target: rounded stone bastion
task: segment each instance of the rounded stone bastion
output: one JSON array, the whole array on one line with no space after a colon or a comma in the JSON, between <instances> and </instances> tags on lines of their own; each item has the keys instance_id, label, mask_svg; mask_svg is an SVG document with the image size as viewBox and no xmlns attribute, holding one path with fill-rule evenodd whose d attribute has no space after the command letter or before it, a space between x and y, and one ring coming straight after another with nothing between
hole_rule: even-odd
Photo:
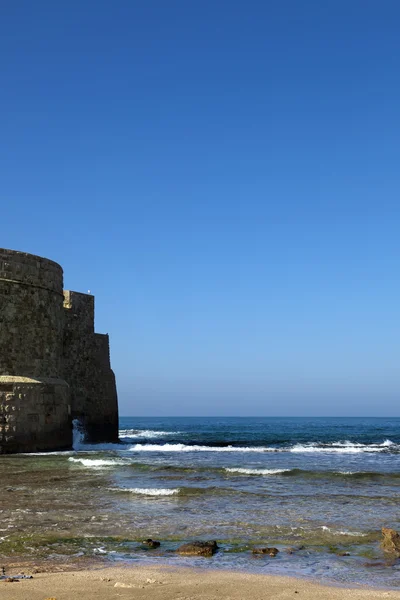
<instances>
[{"instance_id":1,"label":"rounded stone bastion","mask_svg":"<svg viewBox=\"0 0 400 600\"><path fill-rule=\"evenodd\" d=\"M27 452L68 448L72 443L72 433L69 400L69 388L61 375L61 366L63 335L63 272L61 266L50 260L22 252L0 249L0 453Z\"/></svg>"}]
</instances>

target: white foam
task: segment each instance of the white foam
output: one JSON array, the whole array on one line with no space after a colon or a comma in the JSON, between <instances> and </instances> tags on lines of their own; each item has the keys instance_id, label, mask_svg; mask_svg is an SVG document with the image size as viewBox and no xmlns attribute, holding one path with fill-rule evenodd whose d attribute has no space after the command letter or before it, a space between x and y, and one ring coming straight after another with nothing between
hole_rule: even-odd
<instances>
[{"instance_id":1,"label":"white foam","mask_svg":"<svg viewBox=\"0 0 400 600\"><path fill-rule=\"evenodd\" d=\"M75 463L79 463L86 467L93 468L97 468L115 466L127 464L122 460L108 459L98 459L82 458L78 458L70 457L68 460Z\"/></svg>"},{"instance_id":2,"label":"white foam","mask_svg":"<svg viewBox=\"0 0 400 600\"><path fill-rule=\"evenodd\" d=\"M320 528L324 531L338 535L343 535L357 537L365 537L367 534L360 532L356 532L344 530L333 530L327 526L323 526Z\"/></svg>"},{"instance_id":3,"label":"white foam","mask_svg":"<svg viewBox=\"0 0 400 600\"><path fill-rule=\"evenodd\" d=\"M83 427L79 420L78 419L74 419L72 423L73 425L73 443L72 445L74 450L78 449L79 447L83 445L84 441L84 436L85 438Z\"/></svg>"},{"instance_id":4,"label":"white foam","mask_svg":"<svg viewBox=\"0 0 400 600\"><path fill-rule=\"evenodd\" d=\"M128 439L136 438L148 438L146 439L152 438L163 437L173 435L177 435L181 432L172 432L152 430L147 430L125 429L121 429L119 432L119 438L130 438Z\"/></svg>"},{"instance_id":5,"label":"white foam","mask_svg":"<svg viewBox=\"0 0 400 600\"><path fill-rule=\"evenodd\" d=\"M340 441L329 444L307 443L309 444L298 444L288 449L290 452L297 453L314 453L318 452L323 453L365 453L384 452L386 449L395 445L391 440L386 440L380 444L364 444L347 441Z\"/></svg>"},{"instance_id":6,"label":"white foam","mask_svg":"<svg viewBox=\"0 0 400 600\"><path fill-rule=\"evenodd\" d=\"M225 472L226 471L230 473L235 473L253 475L273 475L291 471L291 469L260 469L238 468L225 468Z\"/></svg>"},{"instance_id":7,"label":"white foam","mask_svg":"<svg viewBox=\"0 0 400 600\"><path fill-rule=\"evenodd\" d=\"M156 489L158 488L109 488L113 491L125 492L129 492L135 494L151 496L171 496L179 493L180 489L178 488L170 489L162 488Z\"/></svg>"},{"instance_id":8,"label":"white foam","mask_svg":"<svg viewBox=\"0 0 400 600\"><path fill-rule=\"evenodd\" d=\"M137 444L129 448L130 451L137 452L254 452L258 453L267 452L274 452L274 448L256 447L235 447L231 446L221 447L204 446L196 445L187 445L179 443L180 444L165 444L161 445L153 444Z\"/></svg>"}]
</instances>

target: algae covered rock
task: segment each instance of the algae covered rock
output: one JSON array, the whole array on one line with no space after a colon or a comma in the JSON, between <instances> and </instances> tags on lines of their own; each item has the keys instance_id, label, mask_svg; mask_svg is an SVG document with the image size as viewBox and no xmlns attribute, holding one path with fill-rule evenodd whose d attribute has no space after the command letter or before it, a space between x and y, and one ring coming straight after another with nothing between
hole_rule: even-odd
<instances>
[{"instance_id":1,"label":"algae covered rock","mask_svg":"<svg viewBox=\"0 0 400 600\"><path fill-rule=\"evenodd\" d=\"M199 541L195 541L193 542L184 544L180 546L177 550L178 554L189 556L197 556L210 557L218 550L218 546L216 541L205 541L207 542Z\"/></svg>"},{"instance_id":2,"label":"algae covered rock","mask_svg":"<svg viewBox=\"0 0 400 600\"><path fill-rule=\"evenodd\" d=\"M383 550L387 553L397 557L398 559L400 556L400 537L399 533L395 530L390 528L382 528L382 532L383 538L381 545Z\"/></svg>"},{"instance_id":3,"label":"algae covered rock","mask_svg":"<svg viewBox=\"0 0 400 600\"><path fill-rule=\"evenodd\" d=\"M252 553L255 554L267 554L272 557L275 557L279 552L278 548L272 547L263 547L259 548L253 548Z\"/></svg>"}]
</instances>

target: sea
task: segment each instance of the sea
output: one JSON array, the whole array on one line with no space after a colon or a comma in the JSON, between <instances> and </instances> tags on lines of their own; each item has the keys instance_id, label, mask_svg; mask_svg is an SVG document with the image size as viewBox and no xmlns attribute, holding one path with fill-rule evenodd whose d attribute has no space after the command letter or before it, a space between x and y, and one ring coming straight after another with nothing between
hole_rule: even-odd
<instances>
[{"instance_id":1,"label":"sea","mask_svg":"<svg viewBox=\"0 0 400 600\"><path fill-rule=\"evenodd\" d=\"M227 569L310 578L332 584L400 588L400 562L386 557L380 548L382 526L400 529L400 418L206 418L124 417L120 420L120 444L86 445L78 422L75 426L74 451L66 452L1 456L0 461L0 559L18 558L54 561L73 561L81 557L101 559L108 563L168 564L206 569ZM181 543L195 540L216 540L220 549L211 559L182 557L175 552ZM275 547L280 551L276 557L253 554L251 549L264 546ZM149 550L140 543L148 537L162 542L158 549Z\"/></svg>"}]
</instances>

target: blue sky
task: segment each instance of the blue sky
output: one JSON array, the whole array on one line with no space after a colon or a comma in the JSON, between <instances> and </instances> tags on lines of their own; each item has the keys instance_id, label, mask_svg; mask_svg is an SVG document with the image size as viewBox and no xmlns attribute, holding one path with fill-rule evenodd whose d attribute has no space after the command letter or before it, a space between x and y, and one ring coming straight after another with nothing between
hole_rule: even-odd
<instances>
[{"instance_id":1,"label":"blue sky","mask_svg":"<svg viewBox=\"0 0 400 600\"><path fill-rule=\"evenodd\" d=\"M217 0L90 1L6 0L0 6L1 95L0 104L1 246L46 256L63 264L67 288L96 294L97 331L110 333L113 366L118 378L121 414L129 415L400 415L400 283L399 189L400 81L399 2L393 0L259 1Z\"/></svg>"}]
</instances>

